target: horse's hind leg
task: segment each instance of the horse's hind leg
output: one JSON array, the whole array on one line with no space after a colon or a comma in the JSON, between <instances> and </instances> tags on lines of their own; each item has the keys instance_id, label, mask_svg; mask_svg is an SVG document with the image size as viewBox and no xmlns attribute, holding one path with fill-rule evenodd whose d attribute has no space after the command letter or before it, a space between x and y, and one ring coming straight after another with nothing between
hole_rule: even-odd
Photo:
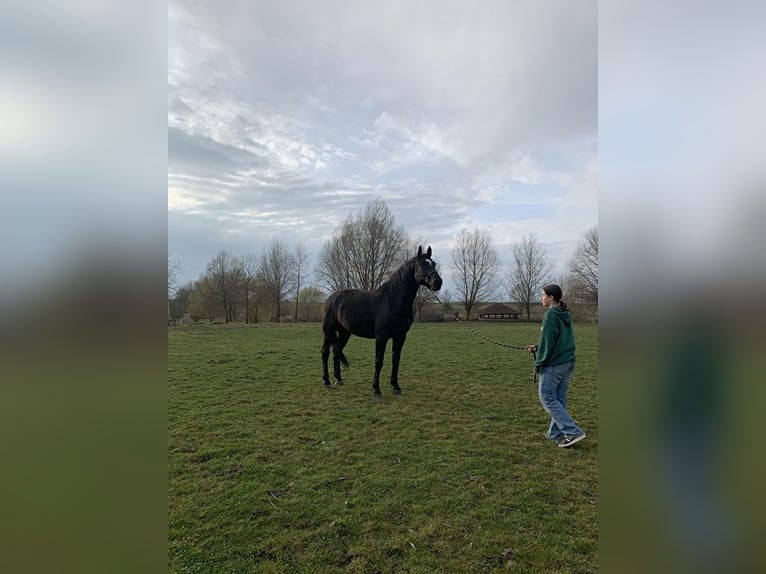
<instances>
[{"instance_id":1,"label":"horse's hind leg","mask_svg":"<svg viewBox=\"0 0 766 574\"><path fill-rule=\"evenodd\" d=\"M352 333L340 329L338 338L333 347L333 358L334 376L337 384L340 385L344 384L342 377L340 364L342 360L346 365L348 364L343 353L343 349L348 342L348 341Z\"/></svg>"},{"instance_id":2,"label":"horse's hind leg","mask_svg":"<svg viewBox=\"0 0 766 574\"><path fill-rule=\"evenodd\" d=\"M321 354L323 366L323 382L326 387L328 387L331 385L329 377L328 366L328 361L330 353L330 350L333 344L333 339L332 335L325 333L324 340L321 349Z\"/></svg>"}]
</instances>

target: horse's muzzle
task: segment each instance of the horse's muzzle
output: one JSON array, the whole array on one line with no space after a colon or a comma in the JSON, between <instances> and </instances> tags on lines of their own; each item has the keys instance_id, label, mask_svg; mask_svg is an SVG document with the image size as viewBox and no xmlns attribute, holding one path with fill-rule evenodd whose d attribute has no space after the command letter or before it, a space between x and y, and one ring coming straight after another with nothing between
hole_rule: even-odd
<instances>
[{"instance_id":1,"label":"horse's muzzle","mask_svg":"<svg viewBox=\"0 0 766 574\"><path fill-rule=\"evenodd\" d=\"M433 277L429 277L428 286L430 290L435 292L440 290L442 286L442 278L437 274Z\"/></svg>"}]
</instances>

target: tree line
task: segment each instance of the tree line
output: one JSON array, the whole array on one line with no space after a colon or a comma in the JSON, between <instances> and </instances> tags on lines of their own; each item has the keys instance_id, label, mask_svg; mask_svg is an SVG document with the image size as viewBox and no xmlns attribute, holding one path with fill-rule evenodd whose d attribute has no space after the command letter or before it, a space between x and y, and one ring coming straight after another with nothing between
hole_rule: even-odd
<instances>
[{"instance_id":1,"label":"tree line","mask_svg":"<svg viewBox=\"0 0 766 574\"><path fill-rule=\"evenodd\" d=\"M196 281L179 286L174 285L180 264L170 256L169 273L169 314L175 316L187 313L194 319L222 320L226 323L239 320L247 323L263 321L279 322L285 315L284 302L289 298L294 298L291 313L293 320L319 320L315 309L323 301L324 292L316 286L306 285L308 257L306 249L300 244L291 251L281 240L274 240L260 256L249 254L238 257L222 249L206 266L204 274Z\"/></svg>"},{"instance_id":2,"label":"tree line","mask_svg":"<svg viewBox=\"0 0 766 574\"><path fill-rule=\"evenodd\" d=\"M180 263L170 253L168 257L169 315L187 313L196 319L254 322L265 321L280 322L281 318L289 316L294 320L319 320L321 305L328 294L342 288L376 289L426 241L409 236L382 199L373 199L358 214L351 214L338 225L331 238L323 245L316 265L312 271L307 250L300 244L292 250L276 238L259 256L249 254L237 257L222 249L207 265L205 273L196 281L178 287L175 280L180 272ZM471 318L477 304L493 300L502 294L521 306L529 321L531 307L539 301L541 289L546 283L557 282L563 287L564 297L578 320L586 311L596 309L598 302L598 227L593 228L584 233L562 276L553 278L553 263L547 248L531 233L512 246L510 269L504 277L501 271L500 256L488 231L478 228L460 230L451 254L453 288L438 295L446 311L454 304L462 307L465 318ZM426 304L437 300L432 292L421 289L415 302L415 313L421 313Z\"/></svg>"},{"instance_id":3,"label":"tree line","mask_svg":"<svg viewBox=\"0 0 766 574\"><path fill-rule=\"evenodd\" d=\"M547 247L539 241L534 233L530 233L511 247L511 264L507 277L500 276L500 255L494 246L490 233L477 227L472 230L462 229L452 253L454 286L458 301L465 311L466 317L470 318L477 303L490 301L502 293L507 294L509 300L522 306L526 319L530 320L532 306L540 302L540 293L546 284L557 282L562 288L566 300L576 319L583 319L597 310L598 300L598 227L592 228L585 233L567 264L566 270L559 278L553 275L554 264Z\"/></svg>"}]
</instances>

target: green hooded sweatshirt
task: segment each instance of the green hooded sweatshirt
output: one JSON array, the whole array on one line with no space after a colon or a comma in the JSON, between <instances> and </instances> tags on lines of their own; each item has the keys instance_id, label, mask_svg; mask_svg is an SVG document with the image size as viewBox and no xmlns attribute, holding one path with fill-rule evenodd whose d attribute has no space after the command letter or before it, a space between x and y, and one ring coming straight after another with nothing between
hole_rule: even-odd
<instances>
[{"instance_id":1,"label":"green hooded sweatshirt","mask_svg":"<svg viewBox=\"0 0 766 574\"><path fill-rule=\"evenodd\" d=\"M564 311L558 306L553 306L546 311L543 317L540 340L538 345L534 367L536 372L540 372L543 367L562 364L575 361L575 340L572 326L571 315L568 311Z\"/></svg>"}]
</instances>

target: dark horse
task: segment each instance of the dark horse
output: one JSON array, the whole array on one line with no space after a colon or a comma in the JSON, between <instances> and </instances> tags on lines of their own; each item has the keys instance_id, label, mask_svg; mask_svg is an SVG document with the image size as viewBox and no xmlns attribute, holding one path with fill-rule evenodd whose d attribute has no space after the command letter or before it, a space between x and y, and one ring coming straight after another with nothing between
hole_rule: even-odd
<instances>
[{"instance_id":1,"label":"dark horse","mask_svg":"<svg viewBox=\"0 0 766 574\"><path fill-rule=\"evenodd\" d=\"M324 303L322 328L325 337L321 349L324 385L329 387L328 359L331 349L333 353L334 377L339 385L343 383L340 364L348 367L348 362L342 351L351 335L376 340L375 370L372 386L375 397L381 396L379 379L388 340L393 338L392 351L392 367L390 383L395 394L402 393L398 383L398 370L402 348L413 320L413 302L421 284L432 291L438 291L443 284L431 256L431 247L424 253L420 246L417 256L404 263L387 281L374 291L348 289L336 291Z\"/></svg>"}]
</instances>

